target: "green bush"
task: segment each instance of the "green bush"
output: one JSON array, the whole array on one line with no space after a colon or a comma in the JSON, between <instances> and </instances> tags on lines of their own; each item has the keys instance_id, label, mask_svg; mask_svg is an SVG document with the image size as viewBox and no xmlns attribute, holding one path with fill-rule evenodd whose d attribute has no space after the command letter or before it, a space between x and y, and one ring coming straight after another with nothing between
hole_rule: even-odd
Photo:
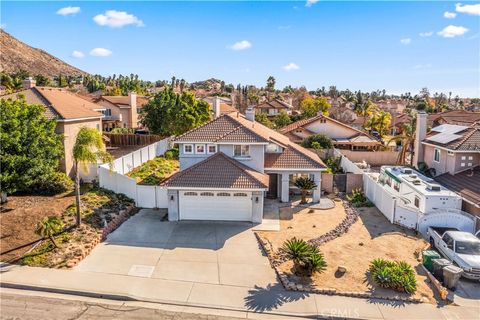
<instances>
[{"instance_id":1,"label":"green bush","mask_svg":"<svg viewBox=\"0 0 480 320\"><path fill-rule=\"evenodd\" d=\"M280 251L290 260L294 263L294 272L299 275L304 275L310 276L316 272L321 272L326 269L327 264L325 262L323 254L319 251L317 247L308 243L302 239L298 239L294 237L294 238L285 241Z\"/></svg>"},{"instance_id":2,"label":"green bush","mask_svg":"<svg viewBox=\"0 0 480 320\"><path fill-rule=\"evenodd\" d=\"M27 191L34 192L42 194L51 195L57 194L73 190L74 184L73 180L69 176L62 172L56 172L48 178L31 186Z\"/></svg>"},{"instance_id":3,"label":"green bush","mask_svg":"<svg viewBox=\"0 0 480 320\"><path fill-rule=\"evenodd\" d=\"M165 159L170 160L178 160L179 158L179 149L177 148L173 148L167 151L166 151L164 155Z\"/></svg>"},{"instance_id":4,"label":"green bush","mask_svg":"<svg viewBox=\"0 0 480 320\"><path fill-rule=\"evenodd\" d=\"M316 134L309 137L302 142L302 146L306 148L314 148L315 145L317 149L330 149L333 147L333 143L330 137L327 136L322 134ZM316 144L312 143L316 142Z\"/></svg>"},{"instance_id":5,"label":"green bush","mask_svg":"<svg viewBox=\"0 0 480 320\"><path fill-rule=\"evenodd\" d=\"M414 293L417 289L417 281L413 267L404 261L392 261L380 258L372 260L369 268L373 281L379 286L385 288L392 289L397 291L409 293L409 294Z\"/></svg>"},{"instance_id":6,"label":"green bush","mask_svg":"<svg viewBox=\"0 0 480 320\"><path fill-rule=\"evenodd\" d=\"M356 206L362 206L366 204L367 204L368 200L361 189L353 189L351 195L347 195L347 197L348 201Z\"/></svg>"}]
</instances>

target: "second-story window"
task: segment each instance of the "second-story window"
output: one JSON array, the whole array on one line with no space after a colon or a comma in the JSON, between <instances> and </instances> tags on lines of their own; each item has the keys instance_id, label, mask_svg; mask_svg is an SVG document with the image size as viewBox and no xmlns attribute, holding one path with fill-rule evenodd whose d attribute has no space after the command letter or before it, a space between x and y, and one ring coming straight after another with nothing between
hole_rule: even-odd
<instances>
[{"instance_id":1,"label":"second-story window","mask_svg":"<svg viewBox=\"0 0 480 320\"><path fill-rule=\"evenodd\" d=\"M435 149L434 152L434 161L436 162L440 162L440 151L439 149Z\"/></svg>"},{"instance_id":2,"label":"second-story window","mask_svg":"<svg viewBox=\"0 0 480 320\"><path fill-rule=\"evenodd\" d=\"M234 145L234 157L250 157L250 150L249 145Z\"/></svg>"}]
</instances>

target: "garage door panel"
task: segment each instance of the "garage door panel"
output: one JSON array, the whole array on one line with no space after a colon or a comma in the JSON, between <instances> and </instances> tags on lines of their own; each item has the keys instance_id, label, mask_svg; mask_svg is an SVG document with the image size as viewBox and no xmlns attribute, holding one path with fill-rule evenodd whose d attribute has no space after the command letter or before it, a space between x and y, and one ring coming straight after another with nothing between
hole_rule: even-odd
<instances>
[{"instance_id":1,"label":"garage door panel","mask_svg":"<svg viewBox=\"0 0 480 320\"><path fill-rule=\"evenodd\" d=\"M185 220L216 220L239 221L251 221L252 217L252 213L251 192L238 192L237 194L243 196L233 196L235 192L223 192L223 194L230 194L230 196L221 196L222 192L204 191L200 192L194 191L185 191L180 193L179 205L180 213L180 219Z\"/></svg>"}]
</instances>

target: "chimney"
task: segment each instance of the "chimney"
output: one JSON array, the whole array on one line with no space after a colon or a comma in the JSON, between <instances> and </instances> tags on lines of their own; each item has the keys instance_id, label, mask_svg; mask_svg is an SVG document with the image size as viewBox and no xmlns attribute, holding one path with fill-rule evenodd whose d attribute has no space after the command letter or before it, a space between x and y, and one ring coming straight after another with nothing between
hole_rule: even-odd
<instances>
[{"instance_id":1,"label":"chimney","mask_svg":"<svg viewBox=\"0 0 480 320\"><path fill-rule=\"evenodd\" d=\"M247 119L253 122L255 121L255 111L254 107L248 107L245 113L246 119Z\"/></svg>"},{"instance_id":2,"label":"chimney","mask_svg":"<svg viewBox=\"0 0 480 320\"><path fill-rule=\"evenodd\" d=\"M218 118L221 114L221 110L220 106L221 102L220 97L216 96L214 97L213 98L212 106L214 117L214 118Z\"/></svg>"},{"instance_id":3,"label":"chimney","mask_svg":"<svg viewBox=\"0 0 480 320\"><path fill-rule=\"evenodd\" d=\"M421 143L426 137L427 129L427 114L423 111L418 111L417 114L416 130L415 134L414 153L413 164L417 169L419 163L424 162L424 149Z\"/></svg>"},{"instance_id":4,"label":"chimney","mask_svg":"<svg viewBox=\"0 0 480 320\"><path fill-rule=\"evenodd\" d=\"M129 92L128 98L130 108L129 115L129 124L128 124L130 128L137 128L138 124L137 125L138 120L137 109L137 94L134 92Z\"/></svg>"},{"instance_id":5,"label":"chimney","mask_svg":"<svg viewBox=\"0 0 480 320\"><path fill-rule=\"evenodd\" d=\"M30 89L36 86L36 80L31 77L25 78L22 82L23 89L26 90Z\"/></svg>"}]
</instances>

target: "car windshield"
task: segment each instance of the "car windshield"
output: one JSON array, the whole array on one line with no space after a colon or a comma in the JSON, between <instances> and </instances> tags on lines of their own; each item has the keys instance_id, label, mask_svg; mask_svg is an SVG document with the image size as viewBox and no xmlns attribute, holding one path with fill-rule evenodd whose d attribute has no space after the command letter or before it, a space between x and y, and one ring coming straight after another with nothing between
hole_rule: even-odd
<instances>
[{"instance_id":1,"label":"car windshield","mask_svg":"<svg viewBox=\"0 0 480 320\"><path fill-rule=\"evenodd\" d=\"M480 255L480 242L471 242L457 241L456 244L455 252L459 254L478 255Z\"/></svg>"}]
</instances>

